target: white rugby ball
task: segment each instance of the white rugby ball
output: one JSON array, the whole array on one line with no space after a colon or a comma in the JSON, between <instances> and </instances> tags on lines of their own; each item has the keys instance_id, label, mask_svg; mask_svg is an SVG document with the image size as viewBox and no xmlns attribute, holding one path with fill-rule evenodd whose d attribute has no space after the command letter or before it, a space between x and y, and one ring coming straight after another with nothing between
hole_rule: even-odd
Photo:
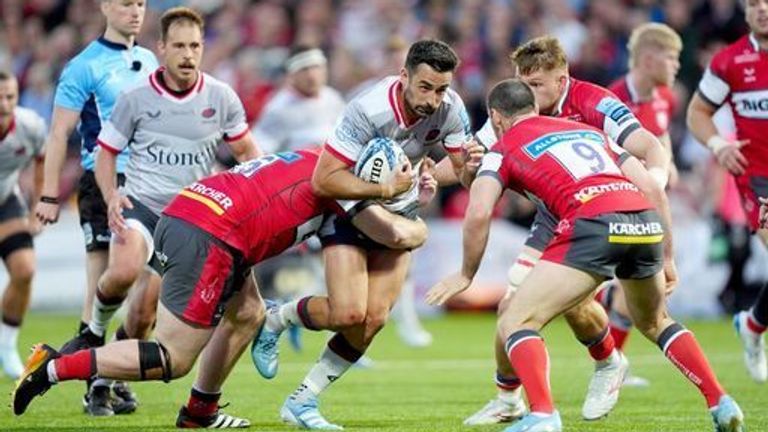
<instances>
[{"instance_id":1,"label":"white rugby ball","mask_svg":"<svg viewBox=\"0 0 768 432\"><path fill-rule=\"evenodd\" d=\"M380 184L388 182L393 174L396 167L407 160L405 153L401 147L393 140L389 138L377 137L369 141L363 148L355 165L354 170L355 175L364 180L371 183Z\"/></svg>"}]
</instances>

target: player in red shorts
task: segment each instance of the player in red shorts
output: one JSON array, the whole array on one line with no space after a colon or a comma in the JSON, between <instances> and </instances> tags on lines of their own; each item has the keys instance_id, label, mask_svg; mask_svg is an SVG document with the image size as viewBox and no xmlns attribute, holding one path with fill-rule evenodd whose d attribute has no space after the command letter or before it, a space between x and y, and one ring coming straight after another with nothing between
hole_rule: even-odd
<instances>
[{"instance_id":1,"label":"player in red shorts","mask_svg":"<svg viewBox=\"0 0 768 432\"><path fill-rule=\"evenodd\" d=\"M69 355L62 355L47 345L37 344L13 393L14 414L23 414L32 398L46 391L55 383L70 380L85 380L94 376L135 381L154 380L168 381L186 375L203 351L198 381L207 380L205 388L219 388L248 343L253 339L264 318L264 306L250 274L252 266L287 249L311 236L320 227L325 212L346 215L338 202L316 195L310 182L321 150L303 150L298 152L270 155L241 164L229 171L206 178L187 186L165 209L155 232L156 253L163 279L157 314L156 341L126 340L110 343L100 348L79 351ZM353 223L370 237L391 247L414 248L426 240L426 225L420 220L408 220L372 204L351 217ZM193 388L189 403L181 409L177 421L178 427L247 427L250 422L218 412L219 393L201 393ZM394 230L405 232L408 240L394 245Z\"/></svg>"},{"instance_id":2,"label":"player in red shorts","mask_svg":"<svg viewBox=\"0 0 768 432\"><path fill-rule=\"evenodd\" d=\"M554 37L540 37L526 43L514 51L511 58L519 78L531 86L543 115L569 119L598 128L633 155L643 160L659 183L666 183L668 158L658 140L641 126L629 108L607 89L590 83L574 79L569 76L567 60L561 44ZM620 385L629 366L625 358L614 346L614 342L609 330L607 314L598 302L587 299L564 314L577 339L586 346L596 366L589 385L582 409L582 418L589 420L596 420L608 414L618 402ZM511 421L524 413L525 405L521 396L520 382L512 372L507 361L502 339L495 337L497 396L463 422L467 425L480 425ZM544 249L553 236L557 220L545 209L539 207L529 236L521 252L509 271L509 286L507 294L498 306L499 316L514 300L514 292L535 265ZM496 138L489 120L477 134L477 139L491 149Z\"/></svg>"},{"instance_id":3,"label":"player in red shorts","mask_svg":"<svg viewBox=\"0 0 768 432\"><path fill-rule=\"evenodd\" d=\"M768 107L768 4L768 0L745 0L745 17L751 32L715 54L706 70L688 107L688 128L697 140L706 144L721 165L734 175L750 228L756 233L764 245L768 245L768 230L759 226L759 198L768 196ZM768 364L766 360L764 334L768 325L768 287L764 286L752 308L748 311L735 314L734 323L743 345L745 364L752 378L758 382L766 382L768 378ZM732 109L736 127L737 140L731 140L718 135L712 118L716 111L726 102Z\"/></svg>"},{"instance_id":4,"label":"player in red shorts","mask_svg":"<svg viewBox=\"0 0 768 432\"><path fill-rule=\"evenodd\" d=\"M500 317L498 325L510 363L525 388L531 412L504 431L509 432L562 432L560 416L555 410L549 386L549 359L539 330L558 315L592 295L601 282L616 275L626 289L634 321L642 333L661 348L664 353L699 389L705 398L718 431L742 431L743 415L737 404L722 389L692 333L669 318L665 308L665 287L664 264L673 258L668 202L662 188L643 167L641 163L615 144L600 130L576 122L539 116L533 91L521 80L506 80L496 85L489 94L487 105L499 142L484 158L470 192L470 201L463 226L464 250L461 270L435 285L427 294L428 303L439 304L469 287L481 262L487 242L493 209L505 188L513 189L546 207L558 220L554 237L544 250L541 259L519 288L513 301Z\"/></svg>"},{"instance_id":5,"label":"player in red shorts","mask_svg":"<svg viewBox=\"0 0 768 432\"><path fill-rule=\"evenodd\" d=\"M634 29L627 46L630 56L629 73L612 84L609 88L623 102L630 108L645 129L654 134L663 145L670 159L670 179L676 179L676 172L672 158L671 141L668 130L669 124L675 110L676 98L671 88L680 66L679 57L682 47L682 40L674 30L665 24L655 23L645 23ZM618 283L609 283L600 293L601 301L608 311L610 323L610 331L617 349L622 351L632 326L623 291ZM644 378L629 375L625 378L624 385L639 386L646 386L650 383Z\"/></svg>"}]
</instances>

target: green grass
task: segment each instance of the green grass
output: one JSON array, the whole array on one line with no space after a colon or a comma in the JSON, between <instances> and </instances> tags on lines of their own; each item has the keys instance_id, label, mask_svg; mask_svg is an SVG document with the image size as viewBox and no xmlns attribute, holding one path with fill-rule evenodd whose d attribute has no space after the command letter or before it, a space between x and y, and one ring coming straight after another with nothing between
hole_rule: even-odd
<instances>
[{"instance_id":1,"label":"green grass","mask_svg":"<svg viewBox=\"0 0 768 432\"><path fill-rule=\"evenodd\" d=\"M461 425L462 420L481 406L494 395L491 339L495 321L492 315L459 315L425 322L435 337L434 346L423 350L412 350L401 345L392 328L385 329L369 352L376 364L372 370L353 369L322 397L322 411L330 420L341 424L351 431L499 431L503 426L468 428ZM651 379L653 384L649 389L624 389L619 404L609 418L588 424L580 419L580 408L591 371L591 364L583 348L575 342L563 322L557 321L544 332L552 360L552 382L554 394L567 431L711 431L710 419L699 393L666 360L653 345L634 333L628 347L628 354L635 374ZM193 375L172 383L138 383L133 386L143 403L134 415L94 419L81 414L80 401L83 384L67 382L52 389L43 397L34 401L24 416L15 419L8 408L0 416L0 431L19 430L54 430L147 431L172 430L178 408L186 401ZM285 397L294 389L319 353L327 336L304 332L305 351L298 355L283 345L279 377L271 381L260 379L246 354L225 386L222 402L231 402L228 412L249 418L253 422L252 430L265 431L295 430L280 423L278 411ZM749 431L768 431L767 387L755 384L748 377L742 364L740 347L728 323L723 322L689 322L688 327L695 331L723 384L739 402L746 415ZM58 346L70 336L76 323L73 317L34 315L27 320L22 335L22 347L43 340ZM11 391L12 383L6 378L0 385Z\"/></svg>"}]
</instances>

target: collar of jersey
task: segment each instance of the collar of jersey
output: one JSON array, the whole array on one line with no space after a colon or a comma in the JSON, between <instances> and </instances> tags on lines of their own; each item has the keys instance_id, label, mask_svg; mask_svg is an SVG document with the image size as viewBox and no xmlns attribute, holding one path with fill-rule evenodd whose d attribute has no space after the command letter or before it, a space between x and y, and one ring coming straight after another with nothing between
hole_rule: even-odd
<instances>
[{"instance_id":1,"label":"collar of jersey","mask_svg":"<svg viewBox=\"0 0 768 432\"><path fill-rule=\"evenodd\" d=\"M571 77L567 77L566 87L561 97L558 101L556 106L556 110L552 114L552 116L557 117L561 115L563 110L563 107L571 89L572 81Z\"/></svg>"},{"instance_id":2,"label":"collar of jersey","mask_svg":"<svg viewBox=\"0 0 768 432\"><path fill-rule=\"evenodd\" d=\"M161 66L149 76L150 85L159 95L168 100L178 103L184 103L191 99L196 95L201 92L204 82L204 76L203 72L198 70L198 75L196 84L188 91L182 95L178 95L173 91L166 87L164 83L156 78L156 74L161 74L165 68Z\"/></svg>"},{"instance_id":3,"label":"collar of jersey","mask_svg":"<svg viewBox=\"0 0 768 432\"><path fill-rule=\"evenodd\" d=\"M14 130L16 125L15 124L15 113L12 117L7 130L1 133L0 134L0 141L2 141L10 135Z\"/></svg>"},{"instance_id":4,"label":"collar of jersey","mask_svg":"<svg viewBox=\"0 0 768 432\"><path fill-rule=\"evenodd\" d=\"M398 79L391 84L388 92L389 102L399 126L403 129L409 129L424 120L421 117L412 123L408 125L406 114L401 107L404 107L404 101L402 101L402 85Z\"/></svg>"},{"instance_id":5,"label":"collar of jersey","mask_svg":"<svg viewBox=\"0 0 768 432\"><path fill-rule=\"evenodd\" d=\"M106 47L114 50L118 50L120 51L129 49L129 47L123 44L118 43L110 41L109 41L102 36L98 38L98 42ZM134 45L136 45L135 42Z\"/></svg>"},{"instance_id":6,"label":"collar of jersey","mask_svg":"<svg viewBox=\"0 0 768 432\"><path fill-rule=\"evenodd\" d=\"M658 88L656 87L652 88L652 93L650 98L646 100L641 100L639 96L632 80L632 74L628 72L625 76L625 84L627 88L631 100L634 104L638 104L643 102L647 102L648 100L652 100L656 98L658 93Z\"/></svg>"}]
</instances>

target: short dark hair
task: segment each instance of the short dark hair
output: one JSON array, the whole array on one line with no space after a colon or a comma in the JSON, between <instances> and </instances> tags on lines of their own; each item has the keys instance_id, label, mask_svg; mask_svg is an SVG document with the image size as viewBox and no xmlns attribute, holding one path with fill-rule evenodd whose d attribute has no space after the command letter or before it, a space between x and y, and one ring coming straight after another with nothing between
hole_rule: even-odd
<instances>
[{"instance_id":1,"label":"short dark hair","mask_svg":"<svg viewBox=\"0 0 768 432\"><path fill-rule=\"evenodd\" d=\"M197 25L202 33L204 32L204 18L196 11L187 7L175 7L169 9L163 13L160 19L161 23L161 40L165 41L167 37L170 26L174 23L180 21L185 21Z\"/></svg>"},{"instance_id":2,"label":"short dark hair","mask_svg":"<svg viewBox=\"0 0 768 432\"><path fill-rule=\"evenodd\" d=\"M487 98L487 108L497 110L503 115L509 117L529 112L535 109L535 95L529 86L520 79L507 79L496 84L490 91Z\"/></svg>"},{"instance_id":3,"label":"short dark hair","mask_svg":"<svg viewBox=\"0 0 768 432\"><path fill-rule=\"evenodd\" d=\"M2 69L0 69L0 81L4 81L14 79L16 79L15 75L12 73L6 70Z\"/></svg>"},{"instance_id":4,"label":"short dark hair","mask_svg":"<svg viewBox=\"0 0 768 432\"><path fill-rule=\"evenodd\" d=\"M421 40L411 45L406 58L406 69L412 73L422 63L426 64L439 73L452 72L457 68L459 61L455 52L447 43L437 40Z\"/></svg>"}]
</instances>

